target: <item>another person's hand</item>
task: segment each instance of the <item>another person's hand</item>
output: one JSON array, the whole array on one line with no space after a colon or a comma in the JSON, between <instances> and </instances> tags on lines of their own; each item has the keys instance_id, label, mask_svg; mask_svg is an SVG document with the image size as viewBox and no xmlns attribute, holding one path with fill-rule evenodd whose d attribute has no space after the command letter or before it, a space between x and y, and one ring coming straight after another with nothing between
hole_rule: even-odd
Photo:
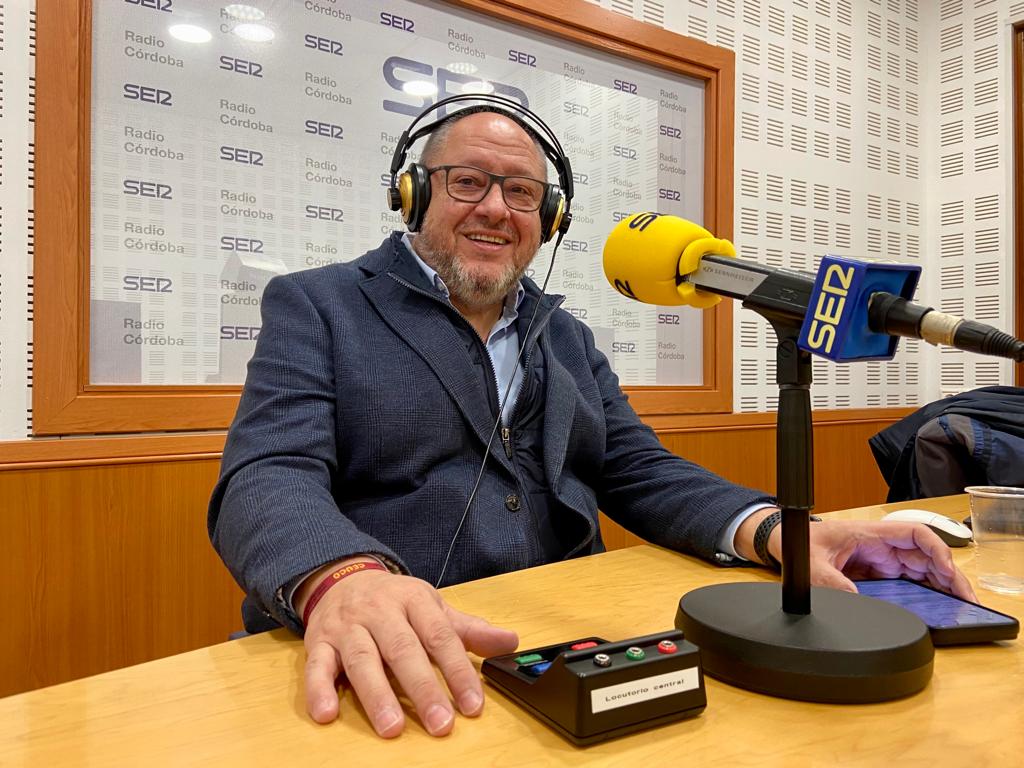
<instances>
[{"instance_id":1,"label":"another person's hand","mask_svg":"<svg viewBox=\"0 0 1024 768\"><path fill-rule=\"evenodd\" d=\"M481 657L513 652L518 644L518 635L448 606L433 587L420 579L370 569L348 576L329 589L311 611L304 639L307 656L304 678L307 711L314 720L322 724L336 720L340 708L336 680L344 673L378 735L390 738L401 733L406 718L386 672L391 671L397 687L409 697L426 731L438 737L450 732L454 723L453 699L462 715L477 716L483 707L483 692L479 675L466 654L467 649ZM296 596L296 606L300 616L313 586L340 564L334 564L309 577ZM433 665L440 669L452 697L439 682Z\"/></svg>"},{"instance_id":2,"label":"another person's hand","mask_svg":"<svg viewBox=\"0 0 1024 768\"><path fill-rule=\"evenodd\" d=\"M964 574L954 565L950 549L933 531L923 524L888 521L825 521L810 524L810 559L812 584L856 592L852 579L889 578L907 577L974 602L978 599ZM774 550L775 557L779 557L780 551Z\"/></svg>"}]
</instances>

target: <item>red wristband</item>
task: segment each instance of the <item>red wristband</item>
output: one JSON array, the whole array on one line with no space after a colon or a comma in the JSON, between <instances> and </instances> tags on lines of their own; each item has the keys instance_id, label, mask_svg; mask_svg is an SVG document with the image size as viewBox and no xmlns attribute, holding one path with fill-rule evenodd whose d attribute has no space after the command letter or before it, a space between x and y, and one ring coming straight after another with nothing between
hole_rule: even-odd
<instances>
[{"instance_id":1,"label":"red wristband","mask_svg":"<svg viewBox=\"0 0 1024 768\"><path fill-rule=\"evenodd\" d=\"M368 570L389 571L384 566L376 562L360 561L343 566L335 570L323 579L310 596L306 604L303 615L303 625L306 626L313 609L331 587L352 574Z\"/></svg>"}]
</instances>

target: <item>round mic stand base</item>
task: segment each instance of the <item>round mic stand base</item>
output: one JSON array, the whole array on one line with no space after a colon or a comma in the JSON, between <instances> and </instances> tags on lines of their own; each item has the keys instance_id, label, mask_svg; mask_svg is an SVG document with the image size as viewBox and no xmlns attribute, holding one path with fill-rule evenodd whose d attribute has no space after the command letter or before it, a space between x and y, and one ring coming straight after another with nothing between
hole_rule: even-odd
<instances>
[{"instance_id":1,"label":"round mic stand base","mask_svg":"<svg viewBox=\"0 0 1024 768\"><path fill-rule=\"evenodd\" d=\"M693 590L681 598L675 624L700 650L704 673L737 687L785 698L832 703L868 703L893 699L916 693L927 685L932 673L934 650L927 627L918 617L897 606L839 590L811 587L812 613L796 614L781 610L781 585L768 583L718 584Z\"/></svg>"}]
</instances>

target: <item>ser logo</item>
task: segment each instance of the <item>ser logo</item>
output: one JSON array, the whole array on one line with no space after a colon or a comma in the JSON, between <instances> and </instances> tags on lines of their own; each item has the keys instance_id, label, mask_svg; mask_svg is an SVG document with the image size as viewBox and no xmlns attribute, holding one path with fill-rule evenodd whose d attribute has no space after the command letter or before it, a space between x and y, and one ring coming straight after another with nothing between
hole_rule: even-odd
<instances>
[{"instance_id":1,"label":"ser logo","mask_svg":"<svg viewBox=\"0 0 1024 768\"><path fill-rule=\"evenodd\" d=\"M657 314L657 324L676 325L680 325L681 323L679 314L662 313Z\"/></svg>"},{"instance_id":2,"label":"ser logo","mask_svg":"<svg viewBox=\"0 0 1024 768\"><path fill-rule=\"evenodd\" d=\"M638 88L637 84L631 82L618 79L613 80L613 87L615 90L630 94L638 94Z\"/></svg>"},{"instance_id":3,"label":"ser logo","mask_svg":"<svg viewBox=\"0 0 1024 768\"><path fill-rule=\"evenodd\" d=\"M537 67L537 57L534 55L512 49L508 49L508 61L532 67Z\"/></svg>"},{"instance_id":4,"label":"ser logo","mask_svg":"<svg viewBox=\"0 0 1024 768\"><path fill-rule=\"evenodd\" d=\"M256 340L260 334L261 327L247 326L220 326L220 339L225 340Z\"/></svg>"},{"instance_id":5,"label":"ser logo","mask_svg":"<svg viewBox=\"0 0 1024 768\"><path fill-rule=\"evenodd\" d=\"M219 57L219 69L259 78L263 77L263 68L262 64L252 61L223 55Z\"/></svg>"},{"instance_id":6,"label":"ser logo","mask_svg":"<svg viewBox=\"0 0 1024 768\"><path fill-rule=\"evenodd\" d=\"M342 42L329 38L327 38L312 34L306 34L304 37L304 46L311 49L339 56L343 56L343 46Z\"/></svg>"},{"instance_id":7,"label":"ser logo","mask_svg":"<svg viewBox=\"0 0 1024 768\"><path fill-rule=\"evenodd\" d=\"M304 124L305 125L304 132L308 134L340 140L344 140L344 130L342 126L331 123L308 119Z\"/></svg>"},{"instance_id":8,"label":"ser logo","mask_svg":"<svg viewBox=\"0 0 1024 768\"><path fill-rule=\"evenodd\" d=\"M123 278L123 286L126 291L156 292L159 293L172 293L173 282L170 278L138 275L125 275Z\"/></svg>"},{"instance_id":9,"label":"ser logo","mask_svg":"<svg viewBox=\"0 0 1024 768\"><path fill-rule=\"evenodd\" d=\"M816 305L812 322L808 330L807 346L815 350L824 348L825 353L830 353L837 334L837 327L842 319L849 290L853 280L855 268L851 266L846 271L839 264L830 264L826 270Z\"/></svg>"},{"instance_id":10,"label":"ser logo","mask_svg":"<svg viewBox=\"0 0 1024 768\"><path fill-rule=\"evenodd\" d=\"M125 195L147 197L167 200L172 199L172 186L163 183L134 179L123 179L123 192Z\"/></svg>"},{"instance_id":11,"label":"ser logo","mask_svg":"<svg viewBox=\"0 0 1024 768\"><path fill-rule=\"evenodd\" d=\"M379 16L380 24L392 28L402 31L413 33L415 24L413 19L386 12L381 12Z\"/></svg>"},{"instance_id":12,"label":"ser logo","mask_svg":"<svg viewBox=\"0 0 1024 768\"><path fill-rule=\"evenodd\" d=\"M612 342L612 349L613 353L632 354L636 353L637 349L637 344L634 342Z\"/></svg>"},{"instance_id":13,"label":"ser logo","mask_svg":"<svg viewBox=\"0 0 1024 768\"><path fill-rule=\"evenodd\" d=\"M589 106L571 101L565 101L563 104L563 111L567 114L575 115L583 117L589 117L590 113Z\"/></svg>"},{"instance_id":14,"label":"ser logo","mask_svg":"<svg viewBox=\"0 0 1024 768\"><path fill-rule=\"evenodd\" d=\"M239 147L234 147L225 145L220 147L219 152L220 159L224 160L252 166L258 166L262 167L264 164L264 156L263 152Z\"/></svg>"},{"instance_id":15,"label":"ser logo","mask_svg":"<svg viewBox=\"0 0 1024 768\"><path fill-rule=\"evenodd\" d=\"M305 218L335 222L343 222L343 209L332 207L311 204L305 206Z\"/></svg>"},{"instance_id":16,"label":"ser logo","mask_svg":"<svg viewBox=\"0 0 1024 768\"><path fill-rule=\"evenodd\" d=\"M227 236L220 237L220 250L235 252L250 253L263 253L264 242L258 239Z\"/></svg>"},{"instance_id":17,"label":"ser logo","mask_svg":"<svg viewBox=\"0 0 1024 768\"><path fill-rule=\"evenodd\" d=\"M164 12L172 13L173 0L124 0L125 3Z\"/></svg>"},{"instance_id":18,"label":"ser logo","mask_svg":"<svg viewBox=\"0 0 1024 768\"><path fill-rule=\"evenodd\" d=\"M571 252L577 252L584 253L589 252L588 249L589 245L587 241L583 240L565 240L563 243L565 249Z\"/></svg>"},{"instance_id":19,"label":"ser logo","mask_svg":"<svg viewBox=\"0 0 1024 768\"><path fill-rule=\"evenodd\" d=\"M638 153L635 148L618 145L613 145L613 155L617 157L621 157L625 159L634 160L638 158Z\"/></svg>"},{"instance_id":20,"label":"ser logo","mask_svg":"<svg viewBox=\"0 0 1024 768\"><path fill-rule=\"evenodd\" d=\"M588 316L588 309L586 308L566 307L565 309L569 314L578 319L582 320L586 320Z\"/></svg>"},{"instance_id":21,"label":"ser logo","mask_svg":"<svg viewBox=\"0 0 1024 768\"><path fill-rule=\"evenodd\" d=\"M123 97L127 99L165 106L172 106L172 93L169 91L139 84L131 83L125 83L123 86Z\"/></svg>"},{"instance_id":22,"label":"ser logo","mask_svg":"<svg viewBox=\"0 0 1024 768\"><path fill-rule=\"evenodd\" d=\"M631 229L638 229L642 232L662 214L654 212L646 212L637 215L629 221L628 226Z\"/></svg>"},{"instance_id":23,"label":"ser logo","mask_svg":"<svg viewBox=\"0 0 1024 768\"><path fill-rule=\"evenodd\" d=\"M678 139L682 137L682 130L676 127L667 125L659 125L659 135L671 138Z\"/></svg>"},{"instance_id":24,"label":"ser logo","mask_svg":"<svg viewBox=\"0 0 1024 768\"><path fill-rule=\"evenodd\" d=\"M456 73L444 68L435 69L429 64L398 56L391 56L384 61L382 71L385 82L394 90L406 96L404 84L414 81L421 81L427 78L435 78L437 87L436 99L440 100L450 96L463 95L463 85L479 80L479 76ZM430 96L421 96L418 104L409 104L385 99L382 104L383 110L408 116L416 116L434 102ZM491 81L494 93L518 101L525 107L529 108L529 101L525 92L515 86ZM447 109L440 109L438 113L438 120L447 115Z\"/></svg>"},{"instance_id":25,"label":"ser logo","mask_svg":"<svg viewBox=\"0 0 1024 768\"><path fill-rule=\"evenodd\" d=\"M628 212L620 211L614 211L612 215L612 221L618 223L632 215Z\"/></svg>"},{"instance_id":26,"label":"ser logo","mask_svg":"<svg viewBox=\"0 0 1024 768\"><path fill-rule=\"evenodd\" d=\"M673 201L681 201L681 193L677 190L665 188L659 188L658 193L658 198L662 200Z\"/></svg>"},{"instance_id":27,"label":"ser logo","mask_svg":"<svg viewBox=\"0 0 1024 768\"><path fill-rule=\"evenodd\" d=\"M576 185L589 185L589 174L573 172L572 175L573 183Z\"/></svg>"}]
</instances>

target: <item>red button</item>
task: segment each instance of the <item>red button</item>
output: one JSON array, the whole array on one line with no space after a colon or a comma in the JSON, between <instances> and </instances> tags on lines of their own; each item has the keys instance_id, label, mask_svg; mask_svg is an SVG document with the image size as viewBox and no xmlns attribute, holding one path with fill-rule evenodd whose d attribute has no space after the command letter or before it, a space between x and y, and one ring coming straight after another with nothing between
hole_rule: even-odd
<instances>
[{"instance_id":1,"label":"red button","mask_svg":"<svg viewBox=\"0 0 1024 768\"><path fill-rule=\"evenodd\" d=\"M571 650L581 650L589 648L595 647L599 644L591 640L586 642L576 643L571 646Z\"/></svg>"},{"instance_id":2,"label":"red button","mask_svg":"<svg viewBox=\"0 0 1024 768\"><path fill-rule=\"evenodd\" d=\"M677 652L677 647L675 643L670 640L662 640L658 645L658 649L659 653L664 654L671 654Z\"/></svg>"}]
</instances>

